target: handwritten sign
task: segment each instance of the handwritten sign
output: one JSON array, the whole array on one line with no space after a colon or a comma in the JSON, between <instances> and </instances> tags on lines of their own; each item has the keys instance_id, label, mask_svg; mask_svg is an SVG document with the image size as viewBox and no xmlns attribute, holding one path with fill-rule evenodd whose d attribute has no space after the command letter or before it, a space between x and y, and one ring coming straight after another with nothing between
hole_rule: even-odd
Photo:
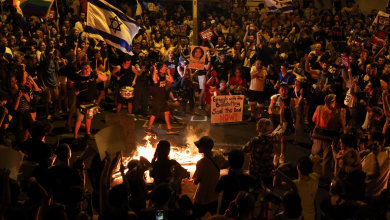
<instances>
[{"instance_id":1,"label":"handwritten sign","mask_svg":"<svg viewBox=\"0 0 390 220\"><path fill-rule=\"evenodd\" d=\"M387 38L388 37L388 33L385 32L381 30L377 30L376 34L372 37L371 42L376 45L380 47L382 47L384 42Z\"/></svg>"},{"instance_id":2,"label":"handwritten sign","mask_svg":"<svg viewBox=\"0 0 390 220\"><path fill-rule=\"evenodd\" d=\"M204 41L204 42L209 40L210 39L214 37L214 34L212 30L210 29L212 28L209 28L201 32L199 32L200 38L201 36L202 41Z\"/></svg>"},{"instance_id":3,"label":"handwritten sign","mask_svg":"<svg viewBox=\"0 0 390 220\"><path fill-rule=\"evenodd\" d=\"M151 11L156 11L157 9L154 3L150 2L148 2L148 10Z\"/></svg>"},{"instance_id":4,"label":"handwritten sign","mask_svg":"<svg viewBox=\"0 0 390 220\"><path fill-rule=\"evenodd\" d=\"M104 128L95 135L97 146L102 161L104 159L106 151L111 154L122 151L126 150L126 139L122 125L115 125L108 127Z\"/></svg>"},{"instance_id":5,"label":"handwritten sign","mask_svg":"<svg viewBox=\"0 0 390 220\"><path fill-rule=\"evenodd\" d=\"M340 27L332 27L332 40L335 41L342 41L342 28Z\"/></svg>"},{"instance_id":6,"label":"handwritten sign","mask_svg":"<svg viewBox=\"0 0 390 220\"><path fill-rule=\"evenodd\" d=\"M52 20L53 22L56 18L56 11L54 10L50 10L47 15L47 17L39 17L43 19L46 18L48 19L46 20Z\"/></svg>"},{"instance_id":7,"label":"handwritten sign","mask_svg":"<svg viewBox=\"0 0 390 220\"><path fill-rule=\"evenodd\" d=\"M176 35L181 36L188 36L186 35L187 27L186 25L178 25L176 26L175 27L175 31Z\"/></svg>"},{"instance_id":8,"label":"handwritten sign","mask_svg":"<svg viewBox=\"0 0 390 220\"><path fill-rule=\"evenodd\" d=\"M10 148L0 145L0 168L6 168L11 170L10 177L12 179L17 180L21 163L23 159L23 154L22 154L19 152Z\"/></svg>"},{"instance_id":9,"label":"handwritten sign","mask_svg":"<svg viewBox=\"0 0 390 220\"><path fill-rule=\"evenodd\" d=\"M343 65L348 69L350 68L350 61L348 56L341 55Z\"/></svg>"},{"instance_id":10,"label":"handwritten sign","mask_svg":"<svg viewBox=\"0 0 390 220\"><path fill-rule=\"evenodd\" d=\"M213 96L211 102L212 100L211 107L211 123L218 123L237 122L241 122L242 120L243 111L243 107L245 96L243 95L231 95L227 96Z\"/></svg>"},{"instance_id":11,"label":"handwritten sign","mask_svg":"<svg viewBox=\"0 0 390 220\"><path fill-rule=\"evenodd\" d=\"M390 14L388 14L382 11L379 11L372 24L373 26L377 26L379 23L379 18L382 17L386 17L386 18L390 17Z\"/></svg>"}]
</instances>

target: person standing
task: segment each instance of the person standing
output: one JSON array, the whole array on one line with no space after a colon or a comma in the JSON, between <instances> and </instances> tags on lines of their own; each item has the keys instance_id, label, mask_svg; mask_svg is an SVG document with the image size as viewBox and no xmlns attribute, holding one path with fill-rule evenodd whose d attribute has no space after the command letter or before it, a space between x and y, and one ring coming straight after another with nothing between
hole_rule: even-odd
<instances>
[{"instance_id":1,"label":"person standing","mask_svg":"<svg viewBox=\"0 0 390 220\"><path fill-rule=\"evenodd\" d=\"M261 60L256 60L253 67L251 69L250 73L251 77L251 81L249 89L249 104L251 107L251 115L249 119L248 118L248 122L255 122L255 121L260 119L262 115L264 108L264 101L265 103L264 96L265 96L264 92L265 84L267 73L266 69L261 64ZM254 113L255 109L255 107L256 101L258 106L257 118L255 119Z\"/></svg>"},{"instance_id":2,"label":"person standing","mask_svg":"<svg viewBox=\"0 0 390 220\"><path fill-rule=\"evenodd\" d=\"M169 108L166 99L167 92L166 91L166 85L167 81L173 83L173 78L165 64L161 63L154 67L153 78L152 98L153 97L152 103L153 109L152 114L150 118L148 127L146 130L146 134L151 135L158 135L152 128L153 123L155 119L159 114L162 110L164 113L164 115L167 126L167 134L174 134L179 132L179 131L172 129L170 122L169 113Z\"/></svg>"},{"instance_id":3,"label":"person standing","mask_svg":"<svg viewBox=\"0 0 390 220\"><path fill-rule=\"evenodd\" d=\"M195 146L199 149L199 153L203 153L204 157L198 161L196 165L196 169L193 177L194 183L197 187L194 199L194 204L193 215L195 219L201 219L208 211L211 215L215 215L217 213L218 205L218 195L215 191L218 181L220 174L220 169L224 169L228 167L228 163L221 153L217 151L211 151L214 145L214 141L208 136L202 136L198 141L194 142Z\"/></svg>"},{"instance_id":4,"label":"person standing","mask_svg":"<svg viewBox=\"0 0 390 220\"><path fill-rule=\"evenodd\" d=\"M78 104L77 105L76 114L77 114L75 122L74 134L74 138L72 142L73 146L78 144L78 131L85 116L86 118L86 132L85 137L92 140L95 139L94 135L90 133L91 124L93 116L93 114L88 114L88 110L82 113L80 103L95 103L97 94L96 92L97 80L98 79L102 81L106 81L107 77L97 73L91 73L91 69L88 62L81 63L81 70L80 74L75 74L68 82L68 86L73 90L74 90L77 97Z\"/></svg>"}]
</instances>

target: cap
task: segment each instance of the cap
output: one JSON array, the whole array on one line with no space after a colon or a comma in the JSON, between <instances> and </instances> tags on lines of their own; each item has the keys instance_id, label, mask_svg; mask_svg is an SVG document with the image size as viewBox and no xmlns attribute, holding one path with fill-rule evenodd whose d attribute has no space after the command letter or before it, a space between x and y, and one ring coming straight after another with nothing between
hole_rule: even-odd
<instances>
[{"instance_id":1,"label":"cap","mask_svg":"<svg viewBox=\"0 0 390 220\"><path fill-rule=\"evenodd\" d=\"M209 148L213 148L214 144L214 141L210 138L212 137L206 136L201 137L197 142L196 140L194 143L197 147L202 146L208 147Z\"/></svg>"}]
</instances>

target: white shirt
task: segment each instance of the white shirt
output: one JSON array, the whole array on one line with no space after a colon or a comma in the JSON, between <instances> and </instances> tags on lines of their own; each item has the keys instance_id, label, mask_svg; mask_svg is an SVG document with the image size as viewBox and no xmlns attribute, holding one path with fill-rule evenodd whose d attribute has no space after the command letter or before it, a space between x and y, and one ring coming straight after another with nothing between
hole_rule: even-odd
<instances>
[{"instance_id":1,"label":"white shirt","mask_svg":"<svg viewBox=\"0 0 390 220\"><path fill-rule=\"evenodd\" d=\"M199 180L195 194L194 198L194 202L200 205L205 205L218 200L218 194L215 193L215 188L218 182L220 174L219 170L215 166L213 162L208 158L204 157L197 162L196 166L196 170L193 177L194 179ZM223 164L226 160L223 156L219 151L212 151L212 155L211 157L217 165Z\"/></svg>"},{"instance_id":2,"label":"white shirt","mask_svg":"<svg viewBox=\"0 0 390 220\"><path fill-rule=\"evenodd\" d=\"M262 71L262 75L259 76L263 77L263 81L262 81L257 77L251 79L250 88L248 89L255 91L260 91L260 92L264 91L265 81L266 75L267 77L267 72L265 68L263 68ZM261 71L257 70L255 66L252 66L251 71L251 73L255 72L259 72Z\"/></svg>"},{"instance_id":3,"label":"white shirt","mask_svg":"<svg viewBox=\"0 0 390 220\"><path fill-rule=\"evenodd\" d=\"M386 147L378 154L377 158L380 168L380 176L374 180L366 181L366 196L378 196L383 190L387 188L388 178L389 180L390 162L390 147ZM367 173L372 173L374 169L375 160L374 153L369 153L362 163L362 170Z\"/></svg>"},{"instance_id":4,"label":"white shirt","mask_svg":"<svg viewBox=\"0 0 390 220\"><path fill-rule=\"evenodd\" d=\"M298 191L298 193L301 199L302 209L302 216L303 216L305 220L314 220L315 218L315 209L314 202L316 193L318 188L319 180L320 175L314 172L310 174L309 173L310 180L294 180L292 181L296 184Z\"/></svg>"}]
</instances>

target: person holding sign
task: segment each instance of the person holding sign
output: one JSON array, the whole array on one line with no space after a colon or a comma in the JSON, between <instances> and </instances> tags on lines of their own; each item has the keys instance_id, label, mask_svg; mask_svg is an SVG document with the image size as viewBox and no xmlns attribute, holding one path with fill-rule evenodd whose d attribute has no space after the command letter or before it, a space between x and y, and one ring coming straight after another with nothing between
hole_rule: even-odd
<instances>
[{"instance_id":1,"label":"person holding sign","mask_svg":"<svg viewBox=\"0 0 390 220\"><path fill-rule=\"evenodd\" d=\"M177 69L179 74L182 79L181 80L181 84L180 89L182 100L182 111L181 116L185 116L186 107L187 101L189 101L190 107L190 111L194 113L194 107L195 103L194 96L194 91L192 83L192 79L195 74L200 70L198 69L193 73L184 60L184 57L181 56L179 59L180 65Z\"/></svg>"}]
</instances>

